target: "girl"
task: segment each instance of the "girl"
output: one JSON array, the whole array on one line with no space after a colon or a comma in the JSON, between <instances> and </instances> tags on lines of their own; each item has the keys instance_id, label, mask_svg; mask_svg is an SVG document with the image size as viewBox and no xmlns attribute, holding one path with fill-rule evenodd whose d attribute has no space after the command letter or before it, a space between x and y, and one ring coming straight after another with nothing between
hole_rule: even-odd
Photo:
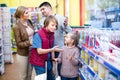
<instances>
[{"instance_id":1,"label":"girl","mask_svg":"<svg viewBox=\"0 0 120 80\"><path fill-rule=\"evenodd\" d=\"M57 63L62 63L61 68L61 72L60 70L61 76L61 80L77 80L78 74L78 66L79 52L79 48L77 47L79 40L79 35L75 33L68 33L65 37L65 46L63 48L63 52L60 52L59 56L57 56L59 57L54 60L59 62Z\"/></svg>"},{"instance_id":2,"label":"girl","mask_svg":"<svg viewBox=\"0 0 120 80\"><path fill-rule=\"evenodd\" d=\"M50 16L46 18L44 23L44 27L41 28L34 36L33 40L33 44L31 53L30 58L30 62L35 69L37 75L44 73L45 73L45 62L46 60L51 58L51 52L56 51L62 51L62 50L57 48L57 46L54 46L53 48L54 37L54 33L57 29L58 27L58 23L55 17L54 16ZM50 63L47 65L49 65L48 69L47 73L48 72L47 80L54 80L53 77L52 71L52 67L51 62L47 62Z\"/></svg>"},{"instance_id":3,"label":"girl","mask_svg":"<svg viewBox=\"0 0 120 80\"><path fill-rule=\"evenodd\" d=\"M18 70L19 68L21 72L20 73L20 79L18 80L31 80L31 67L28 60L29 56L30 48L32 44L33 36L34 32L34 28L32 22L28 19L29 17L29 13L28 8L27 8L23 6L19 6L16 11L14 16L16 19L16 23L14 27L13 28L14 35L16 43L17 49L17 54L18 52L17 58L19 63L19 67Z\"/></svg>"}]
</instances>

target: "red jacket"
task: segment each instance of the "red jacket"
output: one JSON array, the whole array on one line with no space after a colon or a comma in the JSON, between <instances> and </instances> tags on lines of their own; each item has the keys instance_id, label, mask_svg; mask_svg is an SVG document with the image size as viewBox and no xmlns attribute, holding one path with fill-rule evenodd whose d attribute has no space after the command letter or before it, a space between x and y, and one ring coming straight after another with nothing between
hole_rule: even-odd
<instances>
[{"instance_id":1,"label":"red jacket","mask_svg":"<svg viewBox=\"0 0 120 80\"><path fill-rule=\"evenodd\" d=\"M42 49L45 49L52 48L54 39L54 33L52 32L48 32L44 27L42 28L38 31L38 33L42 41L41 45L42 43ZM36 48L32 48L30 58L30 63L37 66L45 67L45 60L49 59L48 58L48 53L44 54L38 54L38 53Z\"/></svg>"}]
</instances>

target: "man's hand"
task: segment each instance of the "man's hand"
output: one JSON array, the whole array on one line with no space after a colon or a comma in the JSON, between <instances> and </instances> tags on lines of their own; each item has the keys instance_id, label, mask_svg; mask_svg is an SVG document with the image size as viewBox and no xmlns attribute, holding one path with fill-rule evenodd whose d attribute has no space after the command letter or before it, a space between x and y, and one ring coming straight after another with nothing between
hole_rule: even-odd
<instances>
[{"instance_id":1,"label":"man's hand","mask_svg":"<svg viewBox=\"0 0 120 80\"><path fill-rule=\"evenodd\" d=\"M68 17L65 17L64 23L63 23L65 27L68 25Z\"/></svg>"}]
</instances>

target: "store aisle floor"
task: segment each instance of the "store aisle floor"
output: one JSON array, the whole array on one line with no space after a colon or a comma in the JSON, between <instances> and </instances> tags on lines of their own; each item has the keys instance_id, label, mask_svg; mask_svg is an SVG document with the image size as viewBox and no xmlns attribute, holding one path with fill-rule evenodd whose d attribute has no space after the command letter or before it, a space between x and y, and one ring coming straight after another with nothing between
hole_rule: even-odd
<instances>
[{"instance_id":1,"label":"store aisle floor","mask_svg":"<svg viewBox=\"0 0 120 80\"><path fill-rule=\"evenodd\" d=\"M6 63L5 66L5 73L2 75L0 75L0 80L18 80L19 72L20 72L18 68L18 63L16 59L16 54L13 54L14 62L15 63L10 64L12 63ZM34 80L35 73L33 69L32 78L32 80Z\"/></svg>"}]
</instances>

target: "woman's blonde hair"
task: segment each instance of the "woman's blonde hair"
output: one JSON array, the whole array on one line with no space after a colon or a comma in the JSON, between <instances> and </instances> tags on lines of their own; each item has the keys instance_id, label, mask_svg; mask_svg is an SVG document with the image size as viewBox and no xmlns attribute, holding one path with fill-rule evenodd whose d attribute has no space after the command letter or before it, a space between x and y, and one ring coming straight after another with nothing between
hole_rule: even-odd
<instances>
[{"instance_id":1,"label":"woman's blonde hair","mask_svg":"<svg viewBox=\"0 0 120 80\"><path fill-rule=\"evenodd\" d=\"M28 8L23 6L19 6L16 11L14 15L14 16L16 19L20 19L22 17L20 16L24 16L23 15Z\"/></svg>"}]
</instances>

